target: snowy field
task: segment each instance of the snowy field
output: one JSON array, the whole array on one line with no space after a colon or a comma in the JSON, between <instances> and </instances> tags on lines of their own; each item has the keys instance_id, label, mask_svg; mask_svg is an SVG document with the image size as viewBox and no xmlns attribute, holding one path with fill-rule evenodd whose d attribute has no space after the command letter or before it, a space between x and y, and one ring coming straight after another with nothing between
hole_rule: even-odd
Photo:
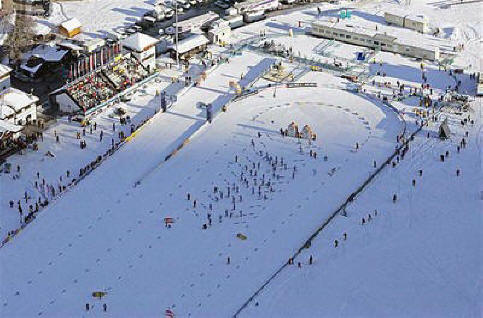
<instances>
[{"instance_id":1,"label":"snowy field","mask_svg":"<svg viewBox=\"0 0 483 318\"><path fill-rule=\"evenodd\" d=\"M37 19L38 23L37 28L40 33L44 32L50 29L56 32L56 28L61 22L74 17L78 19L82 25L82 37L86 36L91 38L106 37L106 31L109 32L121 27L132 25L146 13L153 8L154 1L148 0L111 0L107 1L99 0L86 0L72 1L53 2L52 6L52 15L47 19Z\"/></svg>"},{"instance_id":2,"label":"snowy field","mask_svg":"<svg viewBox=\"0 0 483 318\"><path fill-rule=\"evenodd\" d=\"M137 179L131 172L147 165L150 160L163 161L154 150L144 146L144 140L169 133L174 127L165 124L164 114L159 115L160 124L148 126L127 146L97 170L74 190L67 194L10 245L5 246L1 256L6 259L18 255L4 267L4 310L9 316L37 314L67 316L76 315L88 299L91 290L108 290L111 315L155 315L164 307L174 305L180 315L229 314L247 295L236 291L254 289L259 281L271 273L271 266L260 268L259 264L269 264L270 258L281 260L306 234L298 228L308 228L329 213L344 194L346 187L355 187L372 170L372 160L381 160L393 146L393 140L402 128L397 116L382 105L334 89L300 90L280 89L274 99L271 91L230 105L229 111L219 116L210 127L202 130L188 143L189 151L182 151L166 164L143 175L140 186L132 188ZM279 130L293 120L301 125L310 124L318 135L317 141L309 145L305 142L299 145L295 139L280 136ZM14 246L34 239L46 249L33 248L20 256ZM257 151L279 159L277 178L273 176L269 164ZM313 101L313 94L330 97L341 96L339 105ZM257 177L249 177L248 189L240 181L240 174L249 175L245 165L258 172ZM29 306L19 311L15 301L38 294ZM140 295L135 307L126 307L124 301L131 294ZM252 179L262 182L263 174L271 186L262 186L261 196ZM177 220L171 229L164 228L163 218L169 216ZM34 256L40 264L33 273L26 260ZM19 287L22 297L9 296L12 284ZM212 213L213 224L206 230L202 230L202 224L207 223L207 213ZM231 190L236 206L234 211L231 197L227 199L227 185L234 186ZM225 193L224 200L212 191L215 185ZM139 280L139 272L160 279ZM168 149L170 140L158 139L158 143ZM47 281L51 282L50 293L42 292ZM242 242L235 236L239 232L249 238ZM219 302L231 300L220 313ZM317 160L309 156L310 149L318 153ZM15 268L16 275L12 282L8 273ZM298 102L287 103L289 95ZM360 150L354 151L356 142L360 142ZM231 257L231 265L225 265L227 257ZM119 174L112 175L112 169L119 169ZM342 134L334 125L344 127ZM280 164L282 159L287 166L287 171ZM192 195L191 201L186 200L187 192ZM176 108L171 113L166 116L176 116ZM197 208L193 207L193 199L197 199ZM63 227L56 227L60 219ZM59 273L58 268L68 269ZM292 178L294 165L297 169ZM246 277L255 277L247 282Z\"/></svg>"},{"instance_id":3,"label":"snowy field","mask_svg":"<svg viewBox=\"0 0 483 318\"><path fill-rule=\"evenodd\" d=\"M471 98L470 113L438 112L439 119L448 118L452 138L442 141L436 136L441 121L431 121L414 138L404 159L396 158L345 208L345 216L338 214L296 258L291 266L286 262L358 187L394 152L398 135L405 131L405 137L418 129L421 120L413 111L419 108L419 97L407 97L408 88L420 88L422 73L419 61L387 53L377 53L374 64L364 64L369 77L360 94L349 91L350 82L325 72L308 72L297 81L316 83L317 88L268 87L269 81L259 78L265 68L279 59L248 50L209 71L201 85L182 89L169 81L174 71L162 71L159 78L140 90L129 103L122 103L136 124L153 115L160 102L155 91L178 92L178 102L165 113L157 113L135 136L77 185L52 202L30 225L0 249L0 317L76 317L99 316L126 317L160 317L168 307L179 317L231 317L274 273L278 273L241 312L242 317L473 317L481 316L481 217L481 100ZM47 130L39 151L11 158L12 166L21 165L20 179L13 181L11 175L0 175L2 233L19 222L17 210L8 208L10 198L21 199L26 189L33 198L39 194L33 184L36 170L53 185L67 168L76 171L108 148L120 129L129 132L129 126L112 128L111 108L94 118L98 125L92 135L86 131L87 150L80 150L75 134L81 128L63 118ZM316 50L325 41L297 33L297 22L314 20L317 9L305 9L235 30L234 43L257 35L261 32L313 59L338 58L352 63L358 48L338 42L321 55ZM414 1L407 9L425 13L440 26L462 30L450 38L454 41L465 41L471 29L480 27L474 8L467 4L449 9ZM460 92L474 94L474 82L466 75L451 76L433 63L423 63L434 100L461 79ZM301 128L308 123L317 135L316 141L299 140L279 134L293 121ZM481 31L475 29L474 39L456 61L462 67L476 66ZM230 103L235 94L228 82L252 83L259 93ZM386 106L377 95L392 96L397 80L408 87L403 99ZM220 112L209 125L198 102L212 103L217 112L226 104L227 112ZM378 14L395 1L367 1L357 6ZM283 61L287 71L303 70L303 66ZM96 290L108 293L101 300L91 297ZM196 78L200 71L196 61L189 73ZM461 121L469 115L476 122L462 126ZM329 15L338 7L324 4ZM55 143L54 130L61 135L61 143ZM216 54L224 54L223 48L209 48ZM56 155L53 159L44 155L48 149ZM468 144L456 151L463 137ZM165 226L165 217L173 220L171 227ZM289 28L294 27L295 37L288 37ZM99 143L100 128L106 135ZM380 86L382 82L391 82L391 87ZM439 160L448 151L444 163Z\"/></svg>"}]
</instances>

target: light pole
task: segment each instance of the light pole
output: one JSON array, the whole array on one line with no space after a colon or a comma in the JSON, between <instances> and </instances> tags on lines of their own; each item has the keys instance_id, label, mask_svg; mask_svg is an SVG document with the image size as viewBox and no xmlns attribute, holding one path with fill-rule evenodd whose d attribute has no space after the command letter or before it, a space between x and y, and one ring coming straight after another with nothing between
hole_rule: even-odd
<instances>
[{"instance_id":1,"label":"light pole","mask_svg":"<svg viewBox=\"0 0 483 318\"><path fill-rule=\"evenodd\" d=\"M176 51L176 62L178 69L179 67L179 61L178 44L178 2L179 1L175 0L175 33Z\"/></svg>"}]
</instances>

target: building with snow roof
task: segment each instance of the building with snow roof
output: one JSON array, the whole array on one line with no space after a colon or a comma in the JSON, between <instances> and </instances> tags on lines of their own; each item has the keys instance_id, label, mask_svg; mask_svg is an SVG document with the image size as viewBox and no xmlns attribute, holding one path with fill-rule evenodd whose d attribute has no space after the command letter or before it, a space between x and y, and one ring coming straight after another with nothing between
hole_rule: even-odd
<instances>
[{"instance_id":1,"label":"building with snow roof","mask_svg":"<svg viewBox=\"0 0 483 318\"><path fill-rule=\"evenodd\" d=\"M42 44L37 46L31 51L23 56L28 59L23 63L20 66L21 71L26 75L32 78L37 78L45 74L58 68L65 60L69 52L68 50L64 50L59 47L55 45L46 44Z\"/></svg>"},{"instance_id":2,"label":"building with snow roof","mask_svg":"<svg viewBox=\"0 0 483 318\"><path fill-rule=\"evenodd\" d=\"M215 44L224 45L230 43L231 33L231 28L229 22L223 19L219 19L219 20L213 22L207 34L210 42Z\"/></svg>"},{"instance_id":3,"label":"building with snow roof","mask_svg":"<svg viewBox=\"0 0 483 318\"><path fill-rule=\"evenodd\" d=\"M205 50L209 42L208 38L202 34L194 34L178 42L178 46L174 43L170 45L169 49L171 52L171 57L174 58L176 57L176 53L177 51L180 59L189 59L193 55L200 52Z\"/></svg>"},{"instance_id":4,"label":"building with snow roof","mask_svg":"<svg viewBox=\"0 0 483 318\"><path fill-rule=\"evenodd\" d=\"M385 12L384 16L386 23L396 25L405 28L411 29L421 33L428 33L430 29L429 24L428 18L424 15L420 14L419 15L413 14L407 14L407 11L399 9L394 8Z\"/></svg>"},{"instance_id":5,"label":"building with snow roof","mask_svg":"<svg viewBox=\"0 0 483 318\"><path fill-rule=\"evenodd\" d=\"M0 93L0 120L12 123L11 124L23 126L37 119L37 104L39 100L36 96L29 94L17 89L10 87Z\"/></svg>"},{"instance_id":6,"label":"building with snow roof","mask_svg":"<svg viewBox=\"0 0 483 318\"><path fill-rule=\"evenodd\" d=\"M143 66L147 68L150 72L154 70L156 66L155 57L155 47L159 40L143 33L138 32L131 35L125 39L121 41L123 48L124 48L131 52L132 56L136 58Z\"/></svg>"},{"instance_id":7,"label":"building with snow roof","mask_svg":"<svg viewBox=\"0 0 483 318\"><path fill-rule=\"evenodd\" d=\"M211 23L215 21L221 17L215 12L210 11L205 14L199 15L183 21L178 22L173 24L173 27L177 27L179 33L190 32L195 31L199 29L206 29L210 27Z\"/></svg>"},{"instance_id":8,"label":"building with snow roof","mask_svg":"<svg viewBox=\"0 0 483 318\"><path fill-rule=\"evenodd\" d=\"M277 0L246 0L248 1L238 2L234 3L234 8L237 9L240 14L247 12L259 11L261 10L265 12L266 11L276 10L277 9L279 5L279 1Z\"/></svg>"},{"instance_id":9,"label":"building with snow roof","mask_svg":"<svg viewBox=\"0 0 483 318\"><path fill-rule=\"evenodd\" d=\"M0 64L0 90L4 90L10 87L11 86L10 79L10 75L12 70L9 66L2 64Z\"/></svg>"},{"instance_id":10,"label":"building with snow roof","mask_svg":"<svg viewBox=\"0 0 483 318\"><path fill-rule=\"evenodd\" d=\"M448 43L442 43L441 39L436 39L427 35L415 33L406 29L400 29L378 24L370 23L360 18L353 18L350 20L342 20L331 18L314 21L311 25L311 34L321 37L340 41L355 45L367 47L372 49L391 52L412 57L436 61L440 60L440 45L447 44L447 48L452 46ZM449 56L449 52L443 52Z\"/></svg>"},{"instance_id":11,"label":"building with snow roof","mask_svg":"<svg viewBox=\"0 0 483 318\"><path fill-rule=\"evenodd\" d=\"M78 19L76 18L71 18L61 23L59 27L59 33L69 38L73 37L80 33L81 33L81 29L82 25Z\"/></svg>"},{"instance_id":12,"label":"building with snow roof","mask_svg":"<svg viewBox=\"0 0 483 318\"><path fill-rule=\"evenodd\" d=\"M13 124L10 122L3 120L0 119L0 148L2 148L3 144L3 142L9 139L11 139L15 140L19 138L24 128L23 126Z\"/></svg>"}]
</instances>

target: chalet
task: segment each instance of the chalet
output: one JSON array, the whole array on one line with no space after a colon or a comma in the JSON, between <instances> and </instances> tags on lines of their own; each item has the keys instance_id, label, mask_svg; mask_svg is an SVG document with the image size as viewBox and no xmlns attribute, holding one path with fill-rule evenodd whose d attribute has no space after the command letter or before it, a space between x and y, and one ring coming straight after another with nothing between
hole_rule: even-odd
<instances>
[{"instance_id":1,"label":"chalet","mask_svg":"<svg viewBox=\"0 0 483 318\"><path fill-rule=\"evenodd\" d=\"M131 52L132 56L138 60L143 66L147 68L149 72L153 71L156 67L155 54L155 47L159 40L143 33L138 32L131 35L125 39L121 41L123 48Z\"/></svg>"},{"instance_id":2,"label":"chalet","mask_svg":"<svg viewBox=\"0 0 483 318\"><path fill-rule=\"evenodd\" d=\"M37 119L37 104L39 100L38 97L10 87L0 93L0 120L8 122L15 125L23 126Z\"/></svg>"}]
</instances>

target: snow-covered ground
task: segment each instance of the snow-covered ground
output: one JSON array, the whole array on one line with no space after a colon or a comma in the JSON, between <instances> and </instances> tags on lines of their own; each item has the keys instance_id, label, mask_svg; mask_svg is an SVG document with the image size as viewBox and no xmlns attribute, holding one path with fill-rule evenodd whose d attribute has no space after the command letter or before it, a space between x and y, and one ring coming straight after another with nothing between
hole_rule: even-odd
<instances>
[{"instance_id":1,"label":"snow-covered ground","mask_svg":"<svg viewBox=\"0 0 483 318\"><path fill-rule=\"evenodd\" d=\"M54 2L52 5L52 12L50 17L46 19L42 18L37 19L38 23L37 28L40 33L50 30L57 31L57 27L61 22L74 17L78 19L82 25L82 36L93 38L106 37L106 31L109 32L120 27L131 26L147 12L153 8L154 1L148 0L112 0L108 1L98 0L80 0L78 1L68 1Z\"/></svg>"},{"instance_id":2,"label":"snow-covered ground","mask_svg":"<svg viewBox=\"0 0 483 318\"><path fill-rule=\"evenodd\" d=\"M275 99L271 89L252 99L247 99L230 105L229 110L195 136L184 150L163 165L162 150L169 148L173 138L162 138L193 120L180 115L176 106L169 114L159 114L158 124L153 123L140 132L132 142L99 168L75 189L68 193L15 239L15 244L5 246L1 256L6 259L18 254L15 246L21 241L37 240L45 249L33 249L23 254L26 258L35 257L41 265L34 272L20 254L3 267L5 313L13 314L75 315L90 298L90 291L108 289L112 315L154 315L164 307L175 304L180 314L197 316L222 310L216 305L223 297L234 300L223 309L226 316L247 296L236 291L252 289L273 270L271 266L258 267L273 257L280 259L306 234L302 231L293 233L297 228L310 228L337 204L346 187L356 187L372 168L372 160L381 160L393 147L395 135L399 133L402 126L395 114L381 104L374 104L354 95L331 89L318 89L309 95L310 89L279 89ZM313 144L302 143L302 154L295 139L280 136L279 130L293 120L301 125L310 124L319 136ZM243 167L256 164L258 185L265 174L265 181L271 180L274 193L265 185L260 199L258 189L252 194L253 177L249 177L249 189L245 188L239 180L240 173L249 174ZM23 312L14 302L46 288L44 283L58 268L66 268L52 283L50 293L42 292ZM287 171L278 164L280 179L273 176L267 162L256 151L267 152L287 164ZM232 198L227 199L227 184L242 188L239 195L234 187L236 209L232 211ZM131 294L140 295L137 306L125 307L122 301ZM205 220L211 203L213 224L207 231L200 229ZM314 102L314 94L334 100L341 95L340 103ZM170 230L163 226L163 217L174 217L176 222ZM216 199L212 189L216 184L225 194L224 199ZM16 285L23 297L9 296L12 284ZM248 236L247 241L241 241L234 236L239 232ZM137 273L148 273L150 283L139 278ZM9 273L14 267L16 272L14 281L9 282ZM318 153L317 160L309 157L309 148ZM236 60L216 72L228 71ZM162 166L143 172L157 162ZM132 188L142 174L141 185ZM224 265L228 256L232 258L230 266ZM360 143L360 151L354 152L356 142ZM190 193L194 199L186 201L186 193ZM160 309L149 304L160 301ZM192 208L192 200L197 199L197 208ZM286 102L291 95L298 102ZM297 168L294 180L292 176L294 164ZM129 257L117 268L124 255ZM229 211L232 217L225 217L225 208ZM62 227L55 227L60 218ZM286 241L280 250L280 240ZM52 241L62 242L54 247ZM342 133L335 126L344 127ZM156 149L152 143L153 137L156 141ZM26 281L17 281L23 275ZM258 278L247 281L253 275ZM250 146L253 138L255 147Z\"/></svg>"},{"instance_id":3,"label":"snow-covered ground","mask_svg":"<svg viewBox=\"0 0 483 318\"><path fill-rule=\"evenodd\" d=\"M481 316L481 251L481 205L477 187L481 186L480 160L475 154L479 152L479 143L477 127L472 127L469 146L457 155L455 141L444 142L421 135L415 139L408 157L395 168L387 168L377 179L347 210L347 217L339 216L313 243L311 248L303 252L299 257L302 266L292 265L266 289L256 301L259 306L251 305L242 316L247 317L473 317ZM460 140L467 129L455 129L455 140ZM446 150L450 151L449 159L443 163L438 159ZM398 193L399 199L397 203L392 203L392 193ZM418 169L423 169L423 177L418 176ZM312 254L313 265L307 264ZM456 175L457 168L461 170L461 176ZM341 244L334 248L335 239ZM416 180L416 185L412 187L412 179ZM362 218L366 220L367 224L362 225ZM342 234L347 232L347 241Z\"/></svg>"},{"instance_id":4,"label":"snow-covered ground","mask_svg":"<svg viewBox=\"0 0 483 318\"><path fill-rule=\"evenodd\" d=\"M481 221L480 100L471 101L472 111L461 114L444 112L438 115L449 120L452 137L442 142L436 135L441 121L431 123L415 136L403 161L387 166L346 209L346 216L337 215L295 260L295 265L284 266L292 255L377 168L395 150L397 136L405 129L406 136L415 131L421 119L413 113L419 101L415 96L387 106L376 96L380 92L392 96L392 89L371 83L398 82L414 88L422 85L420 62L393 54L377 53L374 64L367 65L369 80L359 95L348 90L348 81L324 72L307 72L298 81L317 83L315 88L268 87L269 81L260 78L252 84L260 93L229 103L235 95L229 81L251 82L259 77L267 65L279 59L248 50L209 71L205 81L178 94L178 102L165 113L157 113L135 136L77 185L52 202L32 223L0 249L0 317L71 317L108 315L114 317L159 317L170 307L178 317L231 317L278 269L283 268L240 314L247 317L320 317L387 316L478 317L481 313L480 295L481 283ZM1 222L17 223L18 213L8 207L9 197L22 197L25 188L35 194L33 183L37 169L53 184L66 169L77 170L110 146L113 120L108 110L95 118L98 128L92 135L86 130L87 150L80 150L74 133L81 128L62 119L46 132L40 150L11 158L14 170L17 163L22 167L20 179L13 181L9 175L1 175ZM277 41L301 51L300 55L316 58L316 49L324 40L302 35L288 36L289 25L295 28L299 20L313 19L317 9L305 9L235 30L234 42L258 35L262 29ZM169 81L172 70L159 74L166 81L149 83L128 103L122 105L137 123L152 115L160 103L154 92L163 89L174 90ZM467 28L475 24L472 9L443 9L420 3L410 5L409 10L438 11L445 16L430 16L438 25L456 25L467 14ZM435 64L423 64L435 98L457 82ZM311 143L279 134L293 121L301 128L308 123L318 137ZM330 46L330 57L352 61L357 48L343 43ZM213 103L216 111L227 104L227 112L220 112L209 125L198 102ZM473 93L473 81L466 75L456 77L462 81L461 92ZM394 1L367 2L364 9L381 11ZM470 66L477 44L464 51L461 65ZM469 114L476 123L463 126L459 122ZM108 293L101 300L91 297L94 290ZM304 69L284 61L287 71ZM166 216L175 220L170 229L163 224ZM98 142L99 129L105 130L105 143ZM462 138L466 138L467 146L456 152ZM61 135L61 143L55 144L54 129ZM55 159L43 155L48 149L55 153ZM195 64L192 71L195 77L200 71ZM95 306L86 313L85 303ZM216 54L224 51L220 48L211 48ZM448 151L445 163L439 160ZM315 263L307 264L311 254ZM108 312L101 312L105 302ZM329 11L336 7L323 5Z\"/></svg>"}]
</instances>

